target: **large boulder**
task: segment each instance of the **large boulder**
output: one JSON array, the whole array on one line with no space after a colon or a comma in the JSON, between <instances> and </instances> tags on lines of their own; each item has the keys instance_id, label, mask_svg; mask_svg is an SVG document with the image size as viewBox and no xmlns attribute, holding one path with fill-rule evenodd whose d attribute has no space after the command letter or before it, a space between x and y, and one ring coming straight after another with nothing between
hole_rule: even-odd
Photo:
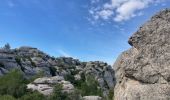
<instances>
[{"instance_id":1,"label":"large boulder","mask_svg":"<svg viewBox=\"0 0 170 100\"><path fill-rule=\"evenodd\" d=\"M27 85L27 88L32 90L34 91L36 90L45 95L51 95L53 92L53 90L56 84L60 84L62 85L62 89L64 89L61 91L65 92L70 93L74 91L74 87L70 82L63 80L65 79L61 76L56 76L52 77L48 77L38 78L36 79L31 83Z\"/></svg>"},{"instance_id":2,"label":"large boulder","mask_svg":"<svg viewBox=\"0 0 170 100\"><path fill-rule=\"evenodd\" d=\"M170 100L170 84L169 86L170 80L170 11L169 9L165 9L154 16L146 23L135 33L132 36L129 40L129 44L133 47L132 48L122 53L117 60L114 65L114 67L116 74L116 86L114 90L115 95L115 99L113 100Z\"/></svg>"}]
</instances>

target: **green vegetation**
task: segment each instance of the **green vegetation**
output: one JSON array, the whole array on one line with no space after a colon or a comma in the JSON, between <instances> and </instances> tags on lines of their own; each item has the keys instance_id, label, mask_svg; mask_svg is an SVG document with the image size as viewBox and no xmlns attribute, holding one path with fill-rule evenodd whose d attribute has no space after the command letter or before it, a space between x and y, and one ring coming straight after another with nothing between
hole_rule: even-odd
<instances>
[{"instance_id":1,"label":"green vegetation","mask_svg":"<svg viewBox=\"0 0 170 100\"><path fill-rule=\"evenodd\" d=\"M60 84L58 84L55 86L54 93L51 95L50 100L67 100L68 98L66 93L62 93L62 85Z\"/></svg>"},{"instance_id":2,"label":"green vegetation","mask_svg":"<svg viewBox=\"0 0 170 100\"><path fill-rule=\"evenodd\" d=\"M26 89L26 85L32 81L24 78L20 71L16 70L12 70L12 71L5 75L0 77L0 100L80 100L80 92L77 90L69 94L67 93L63 93L62 90L62 85L58 84L55 86L54 93L50 96L45 96L36 91L32 92L32 91ZM40 75L34 77L40 77L42 75L40 72Z\"/></svg>"},{"instance_id":3,"label":"green vegetation","mask_svg":"<svg viewBox=\"0 0 170 100\"><path fill-rule=\"evenodd\" d=\"M32 92L26 89L26 84L27 84L31 81L26 79L25 79L21 73L20 71L16 70L12 70L12 71L5 75L0 77L0 100L46 100L43 95L37 92Z\"/></svg>"},{"instance_id":4,"label":"green vegetation","mask_svg":"<svg viewBox=\"0 0 170 100\"><path fill-rule=\"evenodd\" d=\"M75 81L74 75L68 74L64 76L64 79L67 81L71 82L72 84L76 84L76 79Z\"/></svg>"},{"instance_id":5,"label":"green vegetation","mask_svg":"<svg viewBox=\"0 0 170 100\"><path fill-rule=\"evenodd\" d=\"M101 96L102 96L102 91L99 87L98 82L93 78L95 77L89 76L85 77L85 76L82 72L81 77L81 79L79 80L75 80L74 75L71 75L69 74L64 77L65 79L66 80L71 82L80 92L82 96L96 95Z\"/></svg>"},{"instance_id":6,"label":"green vegetation","mask_svg":"<svg viewBox=\"0 0 170 100\"><path fill-rule=\"evenodd\" d=\"M5 95L1 96L0 94L0 100L16 100L13 96L9 95Z\"/></svg>"},{"instance_id":7,"label":"green vegetation","mask_svg":"<svg viewBox=\"0 0 170 100\"><path fill-rule=\"evenodd\" d=\"M31 57L27 57L28 59L31 63L31 64L33 67L37 67L35 63L35 62L32 61Z\"/></svg>"},{"instance_id":8,"label":"green vegetation","mask_svg":"<svg viewBox=\"0 0 170 100\"><path fill-rule=\"evenodd\" d=\"M8 74L7 74L2 77L0 77L0 95L10 95L16 98L18 98L25 94L26 90L26 81L23 76L19 71L15 70L12 71Z\"/></svg>"},{"instance_id":9,"label":"green vegetation","mask_svg":"<svg viewBox=\"0 0 170 100\"><path fill-rule=\"evenodd\" d=\"M20 98L18 99L21 100L46 100L45 96L36 91L34 92L30 93L32 92L26 94Z\"/></svg>"},{"instance_id":10,"label":"green vegetation","mask_svg":"<svg viewBox=\"0 0 170 100\"><path fill-rule=\"evenodd\" d=\"M21 58L22 57L19 56L15 57L15 59L18 65L22 66L21 62Z\"/></svg>"},{"instance_id":11,"label":"green vegetation","mask_svg":"<svg viewBox=\"0 0 170 100\"><path fill-rule=\"evenodd\" d=\"M54 76L56 76L56 68L53 67L49 67L51 75Z\"/></svg>"},{"instance_id":12,"label":"green vegetation","mask_svg":"<svg viewBox=\"0 0 170 100\"><path fill-rule=\"evenodd\" d=\"M102 91L99 87L98 82L93 78L95 77L87 76L86 81L86 82L81 83L81 87L78 87L81 89L81 93L83 96L94 95L102 96Z\"/></svg>"},{"instance_id":13,"label":"green vegetation","mask_svg":"<svg viewBox=\"0 0 170 100\"><path fill-rule=\"evenodd\" d=\"M40 54L39 54L36 56L42 58L44 57Z\"/></svg>"},{"instance_id":14,"label":"green vegetation","mask_svg":"<svg viewBox=\"0 0 170 100\"><path fill-rule=\"evenodd\" d=\"M57 84L55 87L54 92L51 96L50 98L49 96L49 100L81 100L80 93L78 90L74 90L74 92L70 93L62 92L62 85L61 84Z\"/></svg>"},{"instance_id":15,"label":"green vegetation","mask_svg":"<svg viewBox=\"0 0 170 100\"><path fill-rule=\"evenodd\" d=\"M26 85L38 77L42 77L44 75L41 73L33 78L28 80L24 78L20 71L16 70L12 70L11 72L5 75L0 77L0 100L81 100L80 95L85 96L91 95L95 95L102 96L102 92L98 85L97 81L95 81L94 77L88 76L84 77L86 76L83 74L81 74L81 80L75 80L74 76L72 75L68 75L64 78L69 81L74 85L76 89L71 93L66 93L62 91L62 85L60 84L58 84L55 86L54 93L49 96L45 96L36 91L32 92L32 91L26 89ZM109 95L109 99L111 100L113 96L113 91L110 91Z\"/></svg>"},{"instance_id":16,"label":"green vegetation","mask_svg":"<svg viewBox=\"0 0 170 100\"><path fill-rule=\"evenodd\" d=\"M108 96L109 100L113 100L114 93L114 89L110 89L112 90L109 90L109 92Z\"/></svg>"},{"instance_id":17,"label":"green vegetation","mask_svg":"<svg viewBox=\"0 0 170 100\"><path fill-rule=\"evenodd\" d=\"M15 57L15 59L18 65L20 65L22 71L24 72L25 69L22 65L21 61L21 57L20 56L16 56L18 57Z\"/></svg>"}]
</instances>

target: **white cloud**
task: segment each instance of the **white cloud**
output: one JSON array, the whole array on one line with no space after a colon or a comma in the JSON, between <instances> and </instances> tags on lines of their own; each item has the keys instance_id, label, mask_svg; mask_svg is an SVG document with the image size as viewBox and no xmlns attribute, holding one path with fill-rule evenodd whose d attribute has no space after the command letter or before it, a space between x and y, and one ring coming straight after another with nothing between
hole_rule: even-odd
<instances>
[{"instance_id":1,"label":"white cloud","mask_svg":"<svg viewBox=\"0 0 170 100\"><path fill-rule=\"evenodd\" d=\"M135 12L138 10L144 9L148 4L147 2L143 2L138 0L132 0L128 1L120 6L116 9L117 14L114 19L116 21L120 21L127 20L131 18L136 16Z\"/></svg>"},{"instance_id":2,"label":"white cloud","mask_svg":"<svg viewBox=\"0 0 170 100\"><path fill-rule=\"evenodd\" d=\"M110 0L110 3L107 2L101 6L96 9L93 7L91 8L89 12L90 12L90 13L93 17L96 20L100 19L107 20L110 18L114 20L115 21L119 22L123 21L128 20L136 16L140 16L144 14L141 11L141 10L146 8L151 4L157 4L162 2L165 0ZM99 2L98 0L97 4Z\"/></svg>"},{"instance_id":3,"label":"white cloud","mask_svg":"<svg viewBox=\"0 0 170 100\"><path fill-rule=\"evenodd\" d=\"M99 12L98 11L98 15L102 18L106 20L110 18L109 17L113 15L113 11L109 10L104 10L106 9L103 10Z\"/></svg>"}]
</instances>

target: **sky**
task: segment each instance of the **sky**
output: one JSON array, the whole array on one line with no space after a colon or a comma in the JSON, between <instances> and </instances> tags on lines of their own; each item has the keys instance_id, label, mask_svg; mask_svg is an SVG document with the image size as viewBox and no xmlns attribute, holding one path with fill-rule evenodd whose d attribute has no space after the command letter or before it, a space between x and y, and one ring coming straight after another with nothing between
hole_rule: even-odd
<instances>
[{"instance_id":1,"label":"sky","mask_svg":"<svg viewBox=\"0 0 170 100\"><path fill-rule=\"evenodd\" d=\"M102 61L107 62L112 65L116 59L123 51L127 50L131 47L127 42L129 38L132 34L138 30L138 28L153 16L157 12L163 9L170 7L170 0L0 0L0 47L4 47L4 44L9 43L12 48L17 48L21 46L28 46L35 47L39 49L52 56L58 57L62 56L71 57L78 59L82 61Z\"/></svg>"}]
</instances>

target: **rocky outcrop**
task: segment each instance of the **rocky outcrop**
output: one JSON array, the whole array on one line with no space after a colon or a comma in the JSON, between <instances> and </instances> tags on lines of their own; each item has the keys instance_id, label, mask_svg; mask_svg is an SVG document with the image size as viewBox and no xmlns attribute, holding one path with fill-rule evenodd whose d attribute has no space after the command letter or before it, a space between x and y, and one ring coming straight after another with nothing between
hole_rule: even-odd
<instances>
[{"instance_id":1,"label":"rocky outcrop","mask_svg":"<svg viewBox=\"0 0 170 100\"><path fill-rule=\"evenodd\" d=\"M90 75L94 77L95 77L95 78L99 84L99 85L102 89L103 91L103 95L106 96L108 95L109 91L110 90L114 88L115 82L114 71L110 65L107 65L107 63L102 63L104 62L95 61L97 62L88 62L85 67L82 71L84 71L85 75L88 76L86 75Z\"/></svg>"},{"instance_id":2,"label":"rocky outcrop","mask_svg":"<svg viewBox=\"0 0 170 100\"><path fill-rule=\"evenodd\" d=\"M169 9L165 9L154 16L146 23L135 33L132 36L129 40L129 44L133 47L132 48L122 53L118 58L114 65L114 67L116 74L116 85L114 90L115 95L115 99L113 100L169 100L170 98L170 84L169 86L170 78L170 11Z\"/></svg>"},{"instance_id":3,"label":"rocky outcrop","mask_svg":"<svg viewBox=\"0 0 170 100\"><path fill-rule=\"evenodd\" d=\"M99 87L102 89L103 93L104 96L108 96L109 90L114 88L115 83L114 72L111 66L106 63L100 61L86 62L82 62L77 59L74 59L70 57L57 57L59 58L52 57L36 48L25 46L23 46L19 48L14 49L10 49L10 45L6 45L6 46L0 49L0 75L3 75L7 73L11 70L16 69L20 70L24 75L26 78L30 78L34 76L40 76L46 77L39 80L49 79L50 77L57 76L65 78L68 76L72 78L72 80L70 80L70 82L74 80L79 80L83 79L82 74L86 76L83 77L86 77L90 75L92 77L99 83ZM43 83L44 84L37 84L33 82L34 83L29 84L29 87L31 87L39 91L44 94L46 94L51 93L52 89L53 88L48 85ZM69 81L68 78L67 81Z\"/></svg>"},{"instance_id":4,"label":"rocky outcrop","mask_svg":"<svg viewBox=\"0 0 170 100\"><path fill-rule=\"evenodd\" d=\"M64 78L60 76L57 76L53 77L47 77L39 78L35 80L31 83L27 85L27 88L32 90L34 91L36 90L45 95L51 95L53 92L54 88L56 84L60 84L62 85L62 89L64 89L61 91L65 92L70 93L74 91L74 86L69 82L64 80Z\"/></svg>"}]
</instances>

